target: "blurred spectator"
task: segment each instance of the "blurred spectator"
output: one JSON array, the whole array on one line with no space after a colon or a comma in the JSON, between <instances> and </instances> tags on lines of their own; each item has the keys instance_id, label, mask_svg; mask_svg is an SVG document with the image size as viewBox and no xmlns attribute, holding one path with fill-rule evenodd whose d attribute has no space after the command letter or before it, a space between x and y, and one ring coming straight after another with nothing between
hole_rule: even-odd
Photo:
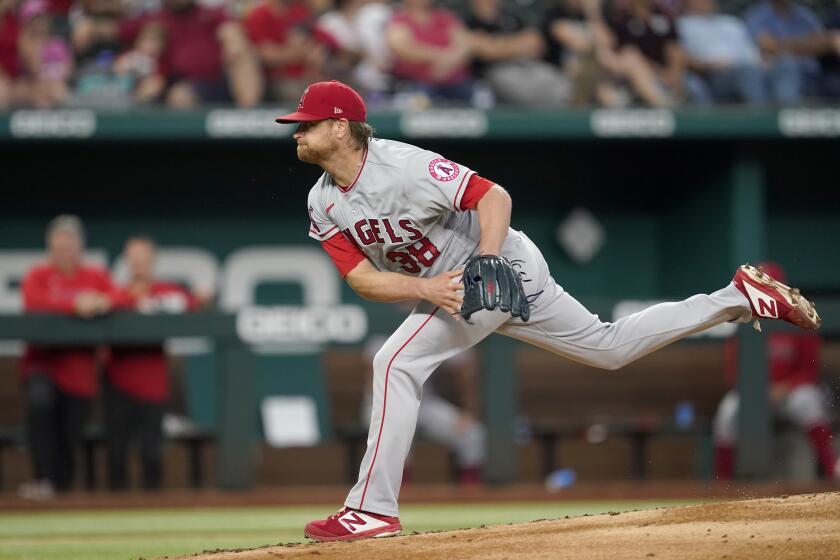
<instances>
[{"instance_id":1,"label":"blurred spectator","mask_svg":"<svg viewBox=\"0 0 840 560\"><path fill-rule=\"evenodd\" d=\"M832 436L825 399L818 385L822 341L819 335L796 332L774 332L767 336L769 356L769 401L774 414L794 424L805 432L809 438L824 476L840 478L840 465L832 446ZM733 388L725 395L718 408L713 424L713 433L715 444L715 474L718 479L731 479L734 471L739 399L737 391ZM728 380L733 386L737 383L737 344L734 338L726 342L726 372ZM782 282L786 281L783 269L777 263L765 263L763 267L766 273Z\"/></svg>"},{"instance_id":2,"label":"blurred spectator","mask_svg":"<svg viewBox=\"0 0 840 560\"><path fill-rule=\"evenodd\" d=\"M16 80L19 74L19 67L17 45L19 30L19 26L15 12L14 0L0 0L0 110L6 109L13 103Z\"/></svg>"},{"instance_id":3,"label":"blurred spectator","mask_svg":"<svg viewBox=\"0 0 840 560\"><path fill-rule=\"evenodd\" d=\"M819 72L819 65L815 57L823 52L825 47L824 36L820 22L811 10L790 0L769 0L750 8L745 15L745 21L769 69L774 100L783 105L794 105L800 102L803 95L814 94Z\"/></svg>"},{"instance_id":4,"label":"blurred spectator","mask_svg":"<svg viewBox=\"0 0 840 560\"><path fill-rule=\"evenodd\" d=\"M166 102L169 106L180 109L191 108L203 103L224 103L233 100L238 107L250 107L259 103L262 92L262 78L258 63L245 33L238 23L230 19L223 8L207 8L193 0L165 0L161 9L124 22L120 25L120 37L124 43L134 43L138 35L147 23L155 21L164 27L166 38L166 46L161 60L170 85L166 94Z\"/></svg>"},{"instance_id":5,"label":"blurred spectator","mask_svg":"<svg viewBox=\"0 0 840 560\"><path fill-rule=\"evenodd\" d=\"M70 489L74 479L74 458L92 402L98 391L96 353L94 348L76 347L48 347L28 345L21 362L21 371L27 408L27 430L34 480L21 486L20 493L25 498L42 499L51 497L56 490L63 491ZM62 215L49 222L46 237L48 251L47 262L34 267L26 274L21 287L25 313L44 312L70 314L90 318L108 312L111 307L111 285L107 271L83 264L84 232L80 221L76 216Z\"/></svg>"},{"instance_id":6,"label":"blurred spectator","mask_svg":"<svg viewBox=\"0 0 840 560\"><path fill-rule=\"evenodd\" d=\"M474 349L468 349L441 364L438 371L449 375L454 382L455 397L459 402L457 406L440 395L435 386L435 382L440 382L445 376L438 375L424 385L418 414L417 429L422 436L433 442L446 446L454 456L458 480L461 484L475 484L481 481L486 452L486 434L484 426L476 419L478 414L477 387L478 364L477 353ZM366 343L364 352L367 363L365 390L361 405L361 419L366 425L370 422L373 376L373 358L386 341L384 336L373 336Z\"/></svg>"},{"instance_id":7,"label":"blurred spectator","mask_svg":"<svg viewBox=\"0 0 840 560\"><path fill-rule=\"evenodd\" d=\"M391 89L389 70L391 65L391 54L385 40L385 28L392 14L391 8L386 3L376 0L338 0L334 9L326 12L318 18L316 25L316 35L324 41L334 54L327 59L326 73L331 77L355 86L362 91L368 106L384 101L384 97Z\"/></svg>"},{"instance_id":8,"label":"blurred spectator","mask_svg":"<svg viewBox=\"0 0 840 560\"><path fill-rule=\"evenodd\" d=\"M244 32L238 23L230 19L224 9L204 7L193 0L165 0L160 10L140 11L136 17L118 22L110 19L83 18L75 23L74 36L77 48L94 42L119 39L122 45L133 45L146 24L154 22L162 26L166 39L166 44L160 61L168 84L164 99L170 107L182 109L191 108L203 103L223 103L232 101L239 107L255 106L260 100L262 92L262 78L258 61Z\"/></svg>"},{"instance_id":9,"label":"blurred spectator","mask_svg":"<svg viewBox=\"0 0 840 560\"><path fill-rule=\"evenodd\" d=\"M624 60L613 52L613 36L603 19L600 0L559 0L543 14L542 30L547 46L545 59L565 71L572 79L571 101L575 105L589 105L596 102L603 106L611 107L627 104L627 98L616 86L617 79L626 77L632 82L654 80L648 67L641 67L641 57L637 57L639 61L635 66L625 64ZM638 79L634 74L643 73Z\"/></svg>"},{"instance_id":10,"label":"blurred spectator","mask_svg":"<svg viewBox=\"0 0 840 560\"><path fill-rule=\"evenodd\" d=\"M840 0L837 5L829 14L825 21L826 37L826 45L825 49L826 53L821 59L822 69L823 73L820 90L821 95L829 99L835 100L840 99Z\"/></svg>"},{"instance_id":11,"label":"blurred spectator","mask_svg":"<svg viewBox=\"0 0 840 560\"><path fill-rule=\"evenodd\" d=\"M104 406L108 448L109 486L111 490L123 490L128 487L127 468L129 445L136 441L139 447L143 477L143 488L149 490L160 489L162 479L162 446L163 442L162 423L165 404L169 396L169 380L166 358L161 344L148 347L112 347L107 365ZM119 308L136 310L143 313L181 313L198 307L199 299L177 285L155 280L156 244L151 238L136 235L125 242L124 255L130 274L127 284L117 289L115 299Z\"/></svg>"},{"instance_id":12,"label":"blurred spectator","mask_svg":"<svg viewBox=\"0 0 840 560\"><path fill-rule=\"evenodd\" d=\"M122 46L115 32L116 27L125 14L124 5L120 0L81 0L74 5L70 16L72 42L80 67L84 67L89 60L95 60L101 51L108 51L113 57L121 50Z\"/></svg>"},{"instance_id":13,"label":"blurred spectator","mask_svg":"<svg viewBox=\"0 0 840 560\"><path fill-rule=\"evenodd\" d=\"M150 103L158 100L166 89L166 79L160 63L166 44L165 28L157 22L149 22L141 30L138 35L133 49L121 55L114 63L114 71L116 75L126 78L131 91L135 100L141 103Z\"/></svg>"},{"instance_id":14,"label":"blurred spectator","mask_svg":"<svg viewBox=\"0 0 840 560\"><path fill-rule=\"evenodd\" d=\"M470 0L470 13L465 23L470 30L474 53L473 68L474 77L486 79L498 100L502 102L540 107L559 107L567 104L571 90L568 78L556 67L542 60L545 45L540 34L536 29L526 26L518 16L503 9L499 0Z\"/></svg>"},{"instance_id":15,"label":"blurred spectator","mask_svg":"<svg viewBox=\"0 0 840 560\"><path fill-rule=\"evenodd\" d=\"M701 104L710 105L716 102L727 102L738 101L753 105L768 103L768 93L765 72L761 65L761 57L744 23L738 17L719 13L715 0L686 0L684 15L677 19L680 39L686 52L691 73L687 83L694 101Z\"/></svg>"},{"instance_id":16,"label":"blurred spectator","mask_svg":"<svg viewBox=\"0 0 840 560\"><path fill-rule=\"evenodd\" d=\"M684 98L684 87L686 56L679 43L674 20L650 0L629 0L626 7L617 9L610 18L610 26L616 41L616 50L623 74L631 83L635 92L643 102L651 106L670 106L678 103Z\"/></svg>"},{"instance_id":17,"label":"blurred spectator","mask_svg":"<svg viewBox=\"0 0 840 560\"><path fill-rule=\"evenodd\" d=\"M68 94L68 84L73 68L73 58L68 44L54 33L51 27L51 16L49 12L49 6L45 0L25 0L21 5L19 13L20 27L18 42L18 49L23 86L26 90L25 98L34 106L40 108L49 108L63 104Z\"/></svg>"},{"instance_id":18,"label":"blurred spectator","mask_svg":"<svg viewBox=\"0 0 840 560\"><path fill-rule=\"evenodd\" d=\"M471 102L474 94L474 83L470 76L469 65L471 58L471 40L461 21L452 11L434 7L434 0L404 0L401 9L395 12L386 28L386 39L394 57L392 72L397 79L401 80L408 91L417 91L434 100Z\"/></svg>"},{"instance_id":19,"label":"blurred spectator","mask_svg":"<svg viewBox=\"0 0 840 560\"><path fill-rule=\"evenodd\" d=\"M326 56L326 48L315 40L312 33L314 18L308 7L300 0L263 0L248 13L245 20L245 27L250 38L255 46L260 60L267 74L269 97L275 101L285 102L298 101L308 84L321 79L321 72Z\"/></svg>"},{"instance_id":20,"label":"blurred spectator","mask_svg":"<svg viewBox=\"0 0 840 560\"><path fill-rule=\"evenodd\" d=\"M124 3L120 0L81 0L74 5L70 15L72 43L76 54L77 69L75 79L75 89L72 104L79 106L124 106L130 104L132 83L130 79L116 75L114 71L114 61L123 48L115 33L107 31L116 29L119 22L124 16Z\"/></svg>"},{"instance_id":21,"label":"blurred spectator","mask_svg":"<svg viewBox=\"0 0 840 560\"><path fill-rule=\"evenodd\" d=\"M359 88L360 84L356 81L354 71L363 57L362 47L357 32L355 24L355 16L367 0L336 0L333 7L318 17L313 28L313 38L326 47L326 55L324 59L323 70L325 75L348 84L355 88Z\"/></svg>"}]
</instances>

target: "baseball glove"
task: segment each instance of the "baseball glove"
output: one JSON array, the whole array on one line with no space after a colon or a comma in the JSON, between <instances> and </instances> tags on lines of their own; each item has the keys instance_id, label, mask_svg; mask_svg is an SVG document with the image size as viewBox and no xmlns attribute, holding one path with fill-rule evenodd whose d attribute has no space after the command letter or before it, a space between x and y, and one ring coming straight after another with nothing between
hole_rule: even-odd
<instances>
[{"instance_id":1,"label":"baseball glove","mask_svg":"<svg viewBox=\"0 0 840 560\"><path fill-rule=\"evenodd\" d=\"M490 255L477 255L469 258L465 264L463 277L464 289L464 299L460 314L467 322L474 313L483 309L490 310L499 309L504 312L510 312L512 316L521 318L524 323L528 321L530 314L530 307L525 294L520 274L514 269L509 261L503 257Z\"/></svg>"}]
</instances>

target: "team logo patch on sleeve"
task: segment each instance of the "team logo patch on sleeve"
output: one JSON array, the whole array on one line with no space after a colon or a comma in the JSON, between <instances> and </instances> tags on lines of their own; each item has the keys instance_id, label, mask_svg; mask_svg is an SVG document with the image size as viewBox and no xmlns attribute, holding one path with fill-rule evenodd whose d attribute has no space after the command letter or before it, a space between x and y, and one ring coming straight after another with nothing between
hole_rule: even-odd
<instances>
[{"instance_id":1,"label":"team logo patch on sleeve","mask_svg":"<svg viewBox=\"0 0 840 560\"><path fill-rule=\"evenodd\" d=\"M429 171L432 177L439 181L447 182L453 180L460 175L460 169L457 164L449 160L442 158L438 158L431 161L429 165Z\"/></svg>"}]
</instances>

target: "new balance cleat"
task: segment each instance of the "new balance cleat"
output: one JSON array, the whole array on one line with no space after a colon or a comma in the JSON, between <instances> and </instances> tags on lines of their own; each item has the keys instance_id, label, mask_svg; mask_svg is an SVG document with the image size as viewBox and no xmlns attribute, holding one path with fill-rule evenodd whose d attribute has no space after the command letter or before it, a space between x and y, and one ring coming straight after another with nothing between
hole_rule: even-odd
<instances>
[{"instance_id":1,"label":"new balance cleat","mask_svg":"<svg viewBox=\"0 0 840 560\"><path fill-rule=\"evenodd\" d=\"M307 523L304 530L305 537L320 542L341 541L349 541L368 538L393 536L401 534L401 525L398 517L391 517L344 507L336 513L322 520L318 520Z\"/></svg>"},{"instance_id":2,"label":"new balance cleat","mask_svg":"<svg viewBox=\"0 0 840 560\"><path fill-rule=\"evenodd\" d=\"M821 319L815 308L814 304L803 297L798 289L790 287L773 278L760 267L756 268L747 264L738 268L732 282L746 297L749 301L754 321L753 325L756 330L761 331L759 319L780 319L808 330L816 330L821 325Z\"/></svg>"}]
</instances>

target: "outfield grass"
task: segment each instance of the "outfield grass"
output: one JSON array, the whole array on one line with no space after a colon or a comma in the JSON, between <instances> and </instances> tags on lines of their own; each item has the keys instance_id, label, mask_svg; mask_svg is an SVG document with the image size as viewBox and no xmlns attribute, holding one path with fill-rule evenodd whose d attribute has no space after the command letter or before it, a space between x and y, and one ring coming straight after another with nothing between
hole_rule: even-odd
<instances>
[{"instance_id":1,"label":"outfield grass","mask_svg":"<svg viewBox=\"0 0 840 560\"><path fill-rule=\"evenodd\" d=\"M181 555L216 549L249 548L280 543L303 542L302 527L309 520L333 513L326 507L299 506L276 508L231 508L32 512L0 513L0 560L121 560ZM401 518L405 532L454 529L493 524L521 522L539 519L679 505L690 503L685 501L640 502L636 501L594 501L588 502L492 503L468 504L408 505L401 509Z\"/></svg>"}]
</instances>

